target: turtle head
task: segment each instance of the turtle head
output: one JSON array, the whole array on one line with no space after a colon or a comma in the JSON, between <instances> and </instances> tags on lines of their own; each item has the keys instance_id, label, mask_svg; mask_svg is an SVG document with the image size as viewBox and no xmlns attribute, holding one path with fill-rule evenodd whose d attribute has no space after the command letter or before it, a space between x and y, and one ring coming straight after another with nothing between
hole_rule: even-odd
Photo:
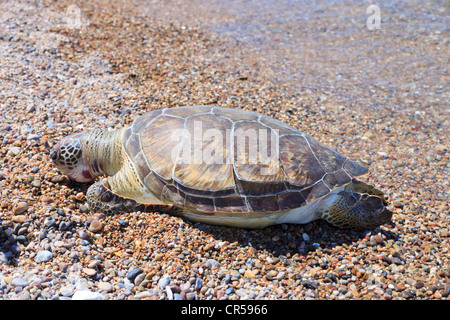
<instances>
[{"instance_id":1,"label":"turtle head","mask_svg":"<svg viewBox=\"0 0 450 320\"><path fill-rule=\"evenodd\" d=\"M50 156L58 169L69 177L69 179L79 182L88 182L94 180L96 176L92 172L89 165L85 161L86 157L83 156L82 139L84 133L78 133L65 137L52 148L50 152Z\"/></svg>"},{"instance_id":2,"label":"turtle head","mask_svg":"<svg viewBox=\"0 0 450 320\"><path fill-rule=\"evenodd\" d=\"M386 201L383 196L364 193L363 194L351 191L341 191L332 195L331 204L325 208L325 209L321 217L337 227L345 228L362 229L372 229L390 221L392 216L392 212L386 208Z\"/></svg>"}]
</instances>

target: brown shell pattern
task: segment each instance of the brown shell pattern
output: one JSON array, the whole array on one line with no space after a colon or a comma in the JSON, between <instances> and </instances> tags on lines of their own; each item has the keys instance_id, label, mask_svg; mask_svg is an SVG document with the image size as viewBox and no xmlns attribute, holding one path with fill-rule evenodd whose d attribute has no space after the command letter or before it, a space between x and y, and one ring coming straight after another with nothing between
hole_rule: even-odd
<instances>
[{"instance_id":1,"label":"brown shell pattern","mask_svg":"<svg viewBox=\"0 0 450 320\"><path fill-rule=\"evenodd\" d=\"M211 215L230 212L243 214L273 212L294 209L324 196L334 189L349 183L353 178L367 173L367 169L294 128L275 119L252 112L214 106L193 106L154 110L140 117L125 131L124 142L127 153L134 162L140 178L148 189L163 200L186 209Z\"/></svg>"}]
</instances>

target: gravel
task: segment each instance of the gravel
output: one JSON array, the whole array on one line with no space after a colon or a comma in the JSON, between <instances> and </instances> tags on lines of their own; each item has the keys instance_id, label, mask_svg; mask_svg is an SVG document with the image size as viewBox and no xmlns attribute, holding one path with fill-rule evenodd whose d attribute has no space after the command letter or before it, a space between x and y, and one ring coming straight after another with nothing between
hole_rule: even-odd
<instances>
[{"instance_id":1,"label":"gravel","mask_svg":"<svg viewBox=\"0 0 450 320\"><path fill-rule=\"evenodd\" d=\"M36 255L34 259L36 263L38 263L47 262L51 260L53 256L52 252L47 250L42 250Z\"/></svg>"},{"instance_id":2,"label":"gravel","mask_svg":"<svg viewBox=\"0 0 450 320\"><path fill-rule=\"evenodd\" d=\"M327 28L318 19L303 19L301 31L282 21L260 31L280 30L279 39L264 37L257 41L225 32L216 32L201 20L181 18L176 15L151 15L140 5L101 6L94 1L77 1L82 13L81 29L68 29L64 15L71 1L47 2L8 1L0 4L0 190L0 299L47 300L55 299L92 300L197 300L220 299L284 300L335 299L449 300L449 225L448 178L449 174L448 94L443 83L450 50L438 23L432 32L390 21L388 9L408 21L409 14L425 21L430 11L438 17L446 10L427 2L402 4L402 8L388 7L382 29L372 32L352 28L366 24L347 17L361 17L358 6L349 5ZM322 221L301 225L279 225L257 230L249 230L203 225L156 212L140 212L111 216L88 212L84 196L88 186L71 182L52 165L47 151L64 135L93 128L121 128L148 110L194 104L213 104L256 111L285 121L369 167L371 174L362 180L380 187L389 196L390 208L394 213L392 222L370 231L339 230ZM304 36L303 29L310 39L293 51L285 39L290 34ZM235 18L225 10L216 27L231 26ZM207 19L213 10L204 2L197 8ZM155 3L155 12L172 12L165 5ZM315 11L305 3L305 13ZM273 50L267 52L266 40Z\"/></svg>"}]
</instances>

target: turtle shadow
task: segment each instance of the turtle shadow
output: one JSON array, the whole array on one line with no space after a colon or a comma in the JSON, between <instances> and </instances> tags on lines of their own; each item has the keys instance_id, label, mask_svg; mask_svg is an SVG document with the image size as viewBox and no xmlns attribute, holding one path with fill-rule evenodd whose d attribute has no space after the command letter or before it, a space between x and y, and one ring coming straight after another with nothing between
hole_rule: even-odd
<instances>
[{"instance_id":1,"label":"turtle shadow","mask_svg":"<svg viewBox=\"0 0 450 320\"><path fill-rule=\"evenodd\" d=\"M391 239L397 240L399 237L395 234L385 229L378 227L372 230L363 230L339 229L322 220L317 220L304 225L292 224L277 225L271 226L261 229L242 229L238 228L208 225L195 222L192 226L209 234L218 241L226 241L244 247L252 247L259 251L265 251L271 253L276 257L291 257L295 255L308 256L309 253L320 249L326 251L338 246L358 246L358 241L369 235L380 233L385 234L386 240Z\"/></svg>"},{"instance_id":2,"label":"turtle shadow","mask_svg":"<svg viewBox=\"0 0 450 320\"><path fill-rule=\"evenodd\" d=\"M305 224L287 224L275 225L259 229L249 229L212 225L195 222L182 218L187 223L192 227L209 234L217 241L225 241L229 243L237 243L238 246L245 247L252 247L259 251L265 251L270 253L277 257L285 257L297 255L306 256L311 252L315 251L319 248L326 251L338 246L357 246L359 241L368 235L380 233L385 234L386 240L391 239L397 240L399 236L381 227L378 227L372 230L362 230L342 229L335 227L323 220L318 220ZM73 181L66 181L68 187L75 191L85 193L92 183L80 183ZM389 224L393 224L392 220Z\"/></svg>"},{"instance_id":3,"label":"turtle shadow","mask_svg":"<svg viewBox=\"0 0 450 320\"><path fill-rule=\"evenodd\" d=\"M6 239L0 239L0 265L3 264L11 265L13 266L17 266L17 262L15 259L11 259L14 257L14 253L13 244L11 244L7 243Z\"/></svg>"},{"instance_id":4,"label":"turtle shadow","mask_svg":"<svg viewBox=\"0 0 450 320\"><path fill-rule=\"evenodd\" d=\"M81 192L85 194L91 185L95 183L95 181L85 183L79 182L73 181L75 180L69 180L68 178L64 181L63 185L64 184L70 189L77 192Z\"/></svg>"}]
</instances>

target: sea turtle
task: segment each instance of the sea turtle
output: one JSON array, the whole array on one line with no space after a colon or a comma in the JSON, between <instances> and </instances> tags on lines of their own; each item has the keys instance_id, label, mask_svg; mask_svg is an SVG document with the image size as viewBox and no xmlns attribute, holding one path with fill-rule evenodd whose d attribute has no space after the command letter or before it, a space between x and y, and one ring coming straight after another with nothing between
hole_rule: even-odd
<instances>
[{"instance_id":1,"label":"sea turtle","mask_svg":"<svg viewBox=\"0 0 450 320\"><path fill-rule=\"evenodd\" d=\"M382 192L354 178L369 172L365 167L347 158L304 133L276 119L253 112L215 106L191 106L153 110L139 117L130 126L114 131L96 129L66 137L53 147L50 154L57 168L71 179L80 182L89 182L104 174L110 176L90 185L86 197L90 209L95 212L115 213L145 211L170 212L198 222L247 228L259 228L282 223L307 223L321 217L337 227L363 229L371 229L389 221L392 215Z\"/></svg>"}]
</instances>

